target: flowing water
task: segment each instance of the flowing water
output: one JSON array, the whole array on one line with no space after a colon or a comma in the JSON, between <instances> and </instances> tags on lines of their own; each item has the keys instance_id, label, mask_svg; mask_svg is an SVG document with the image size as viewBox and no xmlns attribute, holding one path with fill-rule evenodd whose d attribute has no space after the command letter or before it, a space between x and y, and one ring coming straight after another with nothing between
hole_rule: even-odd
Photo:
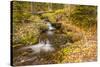
<instances>
[{"instance_id":1,"label":"flowing water","mask_svg":"<svg viewBox=\"0 0 100 67\"><path fill-rule=\"evenodd\" d=\"M52 34L53 36L54 32L52 31L56 29L51 25L51 23L50 22L46 22L46 23L48 27L48 30L44 33L46 34L42 36L42 34L39 36L46 37L45 35L47 35L47 38L44 40L43 38L39 39L39 43L29 46L23 47L17 51L18 53L22 52L22 53L14 58L15 59L14 64L17 65L24 65L27 64L25 65L29 64L32 65L30 64L34 65L32 64L44 64L44 61L46 61L45 58L42 57L45 55L47 55L52 52L56 50L55 49L50 42L48 38L51 37ZM47 63L49 63L48 61Z\"/></svg>"},{"instance_id":2,"label":"flowing water","mask_svg":"<svg viewBox=\"0 0 100 67\"><path fill-rule=\"evenodd\" d=\"M49 40L46 40L46 42L43 41L39 41L39 43L31 46L28 46L21 49L29 49L29 48L33 50L33 53L48 52L50 52L55 50L50 43ZM46 23L48 27L48 31L46 33L48 36L53 35L54 32L52 30L56 29L50 24L52 23L48 22Z\"/></svg>"},{"instance_id":3,"label":"flowing water","mask_svg":"<svg viewBox=\"0 0 100 67\"><path fill-rule=\"evenodd\" d=\"M52 26L50 22L47 22L48 30L53 30L56 29Z\"/></svg>"},{"instance_id":4,"label":"flowing water","mask_svg":"<svg viewBox=\"0 0 100 67\"><path fill-rule=\"evenodd\" d=\"M50 52L55 50L49 42L47 39L46 44L42 42L40 42L37 44L30 46L28 46L21 49L30 49L28 48L32 49L34 54L42 52Z\"/></svg>"}]
</instances>

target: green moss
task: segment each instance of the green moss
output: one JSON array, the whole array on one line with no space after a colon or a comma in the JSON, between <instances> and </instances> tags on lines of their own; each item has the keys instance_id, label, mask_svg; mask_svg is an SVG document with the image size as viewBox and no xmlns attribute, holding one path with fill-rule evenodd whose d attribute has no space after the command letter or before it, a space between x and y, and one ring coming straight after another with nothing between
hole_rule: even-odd
<instances>
[{"instance_id":1,"label":"green moss","mask_svg":"<svg viewBox=\"0 0 100 67\"><path fill-rule=\"evenodd\" d=\"M70 48L64 48L60 51L62 51L64 55L68 54L72 52L72 49Z\"/></svg>"},{"instance_id":2,"label":"green moss","mask_svg":"<svg viewBox=\"0 0 100 67\"><path fill-rule=\"evenodd\" d=\"M60 10L56 10L55 12L56 16L58 14L64 14L65 12L65 10L63 9L58 9Z\"/></svg>"},{"instance_id":3,"label":"green moss","mask_svg":"<svg viewBox=\"0 0 100 67\"><path fill-rule=\"evenodd\" d=\"M45 13L41 15L43 16L42 17L46 18L47 17L52 23L56 22L56 17L55 13Z\"/></svg>"},{"instance_id":4,"label":"green moss","mask_svg":"<svg viewBox=\"0 0 100 67\"><path fill-rule=\"evenodd\" d=\"M40 16L36 15L33 15L29 17L29 20L34 23L39 22L41 21Z\"/></svg>"}]
</instances>

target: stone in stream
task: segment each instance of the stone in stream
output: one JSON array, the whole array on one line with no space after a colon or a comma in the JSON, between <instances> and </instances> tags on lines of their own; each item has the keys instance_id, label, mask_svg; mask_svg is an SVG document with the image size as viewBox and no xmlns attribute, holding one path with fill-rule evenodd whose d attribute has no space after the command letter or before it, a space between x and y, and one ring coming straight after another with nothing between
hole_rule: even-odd
<instances>
[{"instance_id":1,"label":"stone in stream","mask_svg":"<svg viewBox=\"0 0 100 67\"><path fill-rule=\"evenodd\" d=\"M52 26L56 28L56 29L60 29L62 25L61 23L52 23Z\"/></svg>"}]
</instances>

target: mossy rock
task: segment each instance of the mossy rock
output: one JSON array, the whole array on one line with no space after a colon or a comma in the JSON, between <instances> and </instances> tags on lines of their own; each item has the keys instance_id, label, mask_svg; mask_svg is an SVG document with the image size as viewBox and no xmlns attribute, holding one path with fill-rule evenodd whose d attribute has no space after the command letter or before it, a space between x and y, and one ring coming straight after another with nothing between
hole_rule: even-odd
<instances>
[{"instance_id":1,"label":"mossy rock","mask_svg":"<svg viewBox=\"0 0 100 67\"><path fill-rule=\"evenodd\" d=\"M79 41L81 41L82 37L81 35L74 33L71 33L67 34L55 34L49 37L50 43L53 44L54 47L61 47L61 46L66 44L67 43L73 43Z\"/></svg>"},{"instance_id":2,"label":"mossy rock","mask_svg":"<svg viewBox=\"0 0 100 67\"><path fill-rule=\"evenodd\" d=\"M50 22L55 23L56 21L56 15L53 13L46 13L42 14L43 19L44 18L48 18Z\"/></svg>"},{"instance_id":3,"label":"mossy rock","mask_svg":"<svg viewBox=\"0 0 100 67\"><path fill-rule=\"evenodd\" d=\"M33 16L30 16L28 20L30 20L30 21L35 23L36 22L40 22L41 20L40 16L36 15L31 15Z\"/></svg>"},{"instance_id":4,"label":"mossy rock","mask_svg":"<svg viewBox=\"0 0 100 67\"><path fill-rule=\"evenodd\" d=\"M63 34L54 34L54 35L49 37L50 43L55 47L59 47L64 44L67 43L67 36Z\"/></svg>"}]
</instances>

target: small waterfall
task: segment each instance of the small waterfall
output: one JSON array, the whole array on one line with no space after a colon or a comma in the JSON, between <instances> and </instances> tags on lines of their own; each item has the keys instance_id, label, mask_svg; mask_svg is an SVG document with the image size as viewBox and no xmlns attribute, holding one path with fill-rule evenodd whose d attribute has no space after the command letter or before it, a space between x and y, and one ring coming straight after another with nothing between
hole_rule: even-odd
<instances>
[{"instance_id":1,"label":"small waterfall","mask_svg":"<svg viewBox=\"0 0 100 67\"><path fill-rule=\"evenodd\" d=\"M54 30L55 29L51 24L50 22L47 22L49 32L50 30Z\"/></svg>"},{"instance_id":2,"label":"small waterfall","mask_svg":"<svg viewBox=\"0 0 100 67\"><path fill-rule=\"evenodd\" d=\"M55 29L51 24L50 22L47 22L48 28L47 34L49 35L53 35L54 32L51 30L55 30Z\"/></svg>"},{"instance_id":3,"label":"small waterfall","mask_svg":"<svg viewBox=\"0 0 100 67\"><path fill-rule=\"evenodd\" d=\"M31 46L25 47L22 49L29 49L29 48L33 50L34 53L39 53L43 51L44 52L51 52L55 50L50 43L48 39L47 38L46 42L42 41L39 40L39 43ZM52 27L52 26L50 22L47 22L48 30L46 34L48 35L52 35L53 33L52 29L53 30L56 28Z\"/></svg>"}]
</instances>

